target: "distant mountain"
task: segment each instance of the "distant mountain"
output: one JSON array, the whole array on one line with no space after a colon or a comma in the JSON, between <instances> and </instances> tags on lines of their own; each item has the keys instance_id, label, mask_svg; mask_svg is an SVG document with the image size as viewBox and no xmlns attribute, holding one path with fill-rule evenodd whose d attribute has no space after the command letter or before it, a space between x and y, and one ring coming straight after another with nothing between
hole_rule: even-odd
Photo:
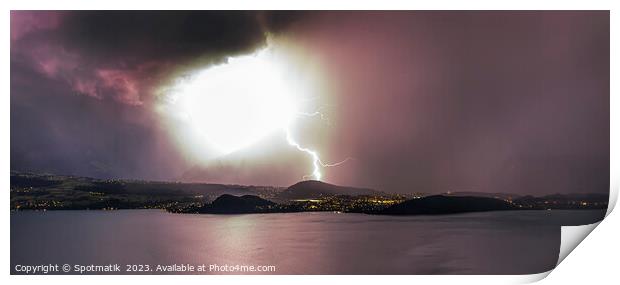
<instances>
[{"instance_id":1,"label":"distant mountain","mask_svg":"<svg viewBox=\"0 0 620 285\"><path fill-rule=\"evenodd\" d=\"M516 209L514 205L502 200L484 197L456 196L451 196L435 195L416 199L408 200L399 204L389 207L376 214L395 215L426 215L449 214L469 212L491 211L510 210Z\"/></svg>"},{"instance_id":2,"label":"distant mountain","mask_svg":"<svg viewBox=\"0 0 620 285\"><path fill-rule=\"evenodd\" d=\"M200 213L225 214L259 213L264 212L269 207L277 204L253 195L236 196L225 194L220 196L211 203L206 205L197 211Z\"/></svg>"},{"instance_id":3,"label":"distant mountain","mask_svg":"<svg viewBox=\"0 0 620 285\"><path fill-rule=\"evenodd\" d=\"M343 195L348 195L352 196L357 195L369 195L380 194L380 192L372 189L348 187L335 185L315 180L308 180L294 184L278 194L277 198L290 200L301 199L309 199L318 198L322 196Z\"/></svg>"}]
</instances>

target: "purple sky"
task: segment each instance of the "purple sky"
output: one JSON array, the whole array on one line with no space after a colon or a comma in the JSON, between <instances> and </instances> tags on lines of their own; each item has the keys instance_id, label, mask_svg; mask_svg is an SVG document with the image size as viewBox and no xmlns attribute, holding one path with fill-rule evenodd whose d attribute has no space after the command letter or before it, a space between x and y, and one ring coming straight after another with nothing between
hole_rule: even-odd
<instances>
[{"instance_id":1,"label":"purple sky","mask_svg":"<svg viewBox=\"0 0 620 285\"><path fill-rule=\"evenodd\" d=\"M257 184L289 185L299 180L299 173L308 172L308 158L291 152L265 150L258 155L232 154L236 159L199 166L187 159L161 124L154 109L159 99L154 90L181 72L222 62L226 57L249 53L266 44L265 33L300 47L321 66L328 81L331 125L323 136L300 136L308 145L317 147L324 158L354 157L344 165L324 170L326 183L370 187L390 192L480 191L541 194L579 192L607 192L609 187L609 12L595 12L239 12L11 12L11 169L87 176Z\"/></svg>"}]
</instances>

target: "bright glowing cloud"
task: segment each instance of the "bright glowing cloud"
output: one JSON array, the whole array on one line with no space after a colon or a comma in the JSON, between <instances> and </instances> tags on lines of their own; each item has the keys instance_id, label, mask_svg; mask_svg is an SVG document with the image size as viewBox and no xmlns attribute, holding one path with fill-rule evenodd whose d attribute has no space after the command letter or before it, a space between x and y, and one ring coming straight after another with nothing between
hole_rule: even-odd
<instances>
[{"instance_id":1,"label":"bright glowing cloud","mask_svg":"<svg viewBox=\"0 0 620 285\"><path fill-rule=\"evenodd\" d=\"M277 59L269 49L264 49L254 54L231 58L224 64L214 66L198 72L190 77L178 83L174 88L174 103L181 114L194 131L208 144L222 155L227 154L248 146L273 132L287 127L294 118L297 111L296 101L294 95L300 93L302 88L293 85L293 81L287 80L284 65L278 63Z\"/></svg>"},{"instance_id":2,"label":"bright glowing cloud","mask_svg":"<svg viewBox=\"0 0 620 285\"><path fill-rule=\"evenodd\" d=\"M163 112L177 120L175 127L186 131L177 131L177 139L187 144L187 137L197 147L211 150L210 157L223 156L248 147L269 135L279 131L285 134L284 140L292 147L310 158L313 169L310 174L303 177L320 180L322 176L320 168L332 166L321 161L318 151L303 146L293 137L291 129L296 118L300 116L312 117L319 115L324 116L319 112L306 113L302 111L302 103L310 101L314 94L306 79L300 78L298 71L293 69L281 54L276 53L272 47L267 47L252 54L238 57L230 57L225 63L209 67L179 80L172 87L165 89L166 97L170 99L168 108Z\"/></svg>"}]
</instances>

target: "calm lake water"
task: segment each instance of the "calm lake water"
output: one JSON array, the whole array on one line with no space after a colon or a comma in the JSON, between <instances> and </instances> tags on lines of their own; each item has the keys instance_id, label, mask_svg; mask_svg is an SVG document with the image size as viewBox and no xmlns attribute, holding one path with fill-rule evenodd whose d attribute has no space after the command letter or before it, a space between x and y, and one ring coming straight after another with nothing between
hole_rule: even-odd
<instances>
[{"instance_id":1,"label":"calm lake water","mask_svg":"<svg viewBox=\"0 0 620 285\"><path fill-rule=\"evenodd\" d=\"M173 214L155 210L122 210L118 211L82 211L12 212L10 216L11 228L11 273L16 274L14 265L63 264L148 264L152 266L174 264L275 265L275 274L526 274L543 272L552 269L557 261L560 244L560 225L577 225L593 223L603 218L605 210L487 212L452 215L395 217L358 214L319 213L257 214L245 215L207 215Z\"/></svg>"}]
</instances>

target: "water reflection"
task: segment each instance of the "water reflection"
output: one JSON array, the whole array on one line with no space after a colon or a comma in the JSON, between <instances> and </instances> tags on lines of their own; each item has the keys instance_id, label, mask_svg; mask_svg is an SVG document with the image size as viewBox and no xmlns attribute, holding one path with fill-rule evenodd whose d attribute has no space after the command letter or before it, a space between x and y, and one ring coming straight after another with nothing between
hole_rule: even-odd
<instances>
[{"instance_id":1,"label":"water reflection","mask_svg":"<svg viewBox=\"0 0 620 285\"><path fill-rule=\"evenodd\" d=\"M310 213L242 215L199 215L173 214L151 210L130 210L126 211L75 211L19 212L11 214L11 264L67 263L98 264L110 263L133 264L170 264L174 263L211 264L276 265L276 274L521 274L542 272L553 268L559 254L560 224L585 224L599 220L604 215L604 211L534 211L496 212L441 216L390 217L356 214Z\"/></svg>"}]
</instances>

